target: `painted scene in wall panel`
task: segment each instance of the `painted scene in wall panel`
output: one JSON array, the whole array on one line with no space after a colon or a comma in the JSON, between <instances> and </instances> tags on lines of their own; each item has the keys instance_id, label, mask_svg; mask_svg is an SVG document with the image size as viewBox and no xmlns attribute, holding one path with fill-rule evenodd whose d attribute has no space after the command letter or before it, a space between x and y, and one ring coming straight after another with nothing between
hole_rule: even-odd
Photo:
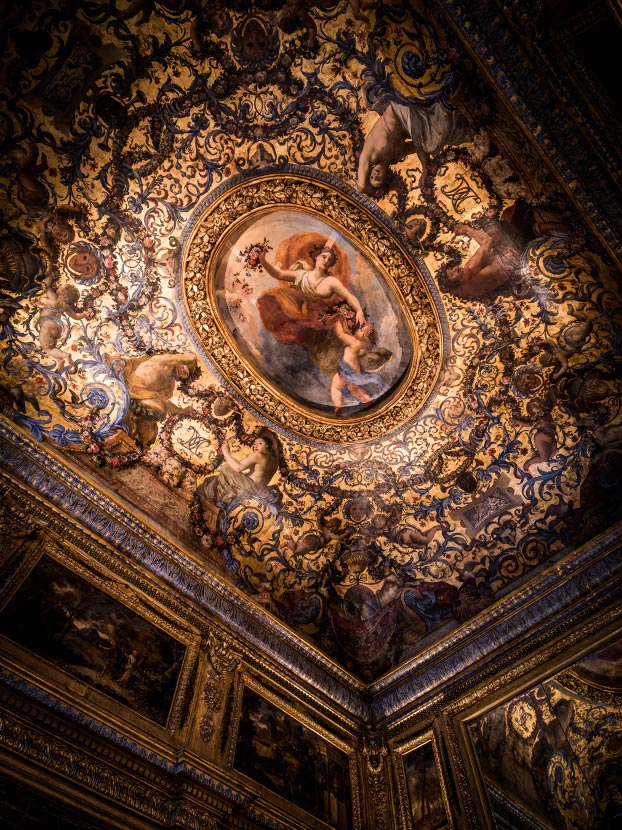
<instances>
[{"instance_id":1,"label":"painted scene in wall panel","mask_svg":"<svg viewBox=\"0 0 622 830\"><path fill-rule=\"evenodd\" d=\"M570 668L495 709L470 725L470 733L493 810L504 816L512 815L521 826L541 826L558 830L597 830L618 826L622 812L622 770L620 748L622 739L621 646L620 639L593 653Z\"/></svg>"},{"instance_id":2,"label":"painted scene in wall panel","mask_svg":"<svg viewBox=\"0 0 622 830\"><path fill-rule=\"evenodd\" d=\"M236 769L283 798L325 822L337 830L349 830L353 826L349 759L347 754L289 715L247 686L243 691L233 764Z\"/></svg>"},{"instance_id":3,"label":"painted scene in wall panel","mask_svg":"<svg viewBox=\"0 0 622 830\"><path fill-rule=\"evenodd\" d=\"M439 769L435 756L432 742L427 742L414 749L403 757L404 773L408 792L410 812L413 830L442 830L449 827L445 801L444 800Z\"/></svg>"},{"instance_id":4,"label":"painted scene in wall panel","mask_svg":"<svg viewBox=\"0 0 622 830\"><path fill-rule=\"evenodd\" d=\"M165 726L186 651L185 646L138 614L49 556L43 555L0 613L0 633L49 663L157 723Z\"/></svg>"}]
</instances>

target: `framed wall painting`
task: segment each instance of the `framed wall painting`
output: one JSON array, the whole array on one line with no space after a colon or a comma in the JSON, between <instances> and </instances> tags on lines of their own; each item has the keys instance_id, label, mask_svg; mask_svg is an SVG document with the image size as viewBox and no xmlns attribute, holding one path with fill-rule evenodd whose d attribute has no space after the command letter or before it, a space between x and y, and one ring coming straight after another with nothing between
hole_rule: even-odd
<instances>
[{"instance_id":1,"label":"framed wall painting","mask_svg":"<svg viewBox=\"0 0 622 830\"><path fill-rule=\"evenodd\" d=\"M74 547L44 536L38 544L31 544L0 592L0 637L5 639L4 656L16 670L23 664L46 687L65 695L68 688L76 692L76 699L87 697L103 707L118 711L118 704L127 709L130 717L140 716L172 732L178 727L184 703L190 691L192 673L198 657L199 637L182 622L167 615L121 580L97 567ZM70 675L70 683L61 675Z\"/></svg>"},{"instance_id":2,"label":"framed wall painting","mask_svg":"<svg viewBox=\"0 0 622 830\"><path fill-rule=\"evenodd\" d=\"M353 748L329 733L308 717L249 678L240 675L235 693L235 714L228 754L228 765L277 798L283 807L291 813L301 811L301 821L308 821L310 816L314 817L316 827L329 827L335 830L360 830L361 826L356 758Z\"/></svg>"},{"instance_id":3,"label":"framed wall painting","mask_svg":"<svg viewBox=\"0 0 622 830\"><path fill-rule=\"evenodd\" d=\"M468 721L467 730L475 760L494 816L513 821L518 830L535 827L575 830L608 825L622 813L622 769L620 763L620 736L622 732L622 638L619 633L614 638L603 642L560 671L550 671L538 681L509 698L497 701Z\"/></svg>"},{"instance_id":4,"label":"framed wall painting","mask_svg":"<svg viewBox=\"0 0 622 830\"><path fill-rule=\"evenodd\" d=\"M452 830L453 824L446 783L440 759L440 753L434 732L431 730L412 739L395 750L394 759L398 793L400 824L401 830Z\"/></svg>"}]
</instances>

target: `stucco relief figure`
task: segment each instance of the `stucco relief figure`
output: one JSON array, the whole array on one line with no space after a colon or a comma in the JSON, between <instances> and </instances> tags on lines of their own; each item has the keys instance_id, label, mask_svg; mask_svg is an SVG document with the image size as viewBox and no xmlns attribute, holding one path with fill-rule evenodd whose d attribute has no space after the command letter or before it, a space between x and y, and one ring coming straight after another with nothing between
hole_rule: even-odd
<instances>
[{"instance_id":1,"label":"stucco relief figure","mask_svg":"<svg viewBox=\"0 0 622 830\"><path fill-rule=\"evenodd\" d=\"M228 443L224 442L220 449L225 460L215 475L208 476L197 489L196 494L201 505L210 516L219 512L213 508L219 505L227 506L237 498L244 496L254 496L274 504L279 502L280 494L277 488L268 486L279 468L279 452L276 437L268 430L262 430L256 437L252 445L251 452L243 458L238 460L231 454Z\"/></svg>"},{"instance_id":2,"label":"stucco relief figure","mask_svg":"<svg viewBox=\"0 0 622 830\"><path fill-rule=\"evenodd\" d=\"M172 400L178 381L188 380L197 370L197 356L190 351L177 354L158 354L126 359L123 368L123 375L130 401L130 407L126 420L132 437L145 449L152 445L157 436L158 422L163 420L170 414L190 414L194 410L174 404Z\"/></svg>"},{"instance_id":3,"label":"stucco relief figure","mask_svg":"<svg viewBox=\"0 0 622 830\"><path fill-rule=\"evenodd\" d=\"M395 539L398 544L413 548L423 547L430 544L436 533L443 529L441 524L435 524L423 532L416 528L409 526L399 529L395 533Z\"/></svg>"},{"instance_id":4,"label":"stucco relief figure","mask_svg":"<svg viewBox=\"0 0 622 830\"><path fill-rule=\"evenodd\" d=\"M367 136L359 159L357 185L361 192L372 195L385 184L390 165L401 160L407 155L416 154L422 167L421 180L425 177L431 157L445 146L462 144L470 139L472 135L457 111L448 107L440 101L429 104L401 104L394 101L388 104Z\"/></svg>"}]
</instances>

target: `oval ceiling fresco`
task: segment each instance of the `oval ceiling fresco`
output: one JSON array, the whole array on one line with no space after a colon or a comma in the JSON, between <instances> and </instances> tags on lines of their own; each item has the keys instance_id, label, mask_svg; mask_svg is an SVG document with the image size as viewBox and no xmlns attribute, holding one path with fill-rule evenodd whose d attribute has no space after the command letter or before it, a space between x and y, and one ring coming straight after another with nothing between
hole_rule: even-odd
<instances>
[{"instance_id":1,"label":"oval ceiling fresco","mask_svg":"<svg viewBox=\"0 0 622 830\"><path fill-rule=\"evenodd\" d=\"M199 213L186 253L183 290L186 307L197 338L223 375L250 404L279 425L311 438L327 441L358 441L384 434L413 417L431 393L441 364L442 332L438 314L420 270L383 224L361 204L327 182L309 179L296 174L240 180Z\"/></svg>"}]
</instances>

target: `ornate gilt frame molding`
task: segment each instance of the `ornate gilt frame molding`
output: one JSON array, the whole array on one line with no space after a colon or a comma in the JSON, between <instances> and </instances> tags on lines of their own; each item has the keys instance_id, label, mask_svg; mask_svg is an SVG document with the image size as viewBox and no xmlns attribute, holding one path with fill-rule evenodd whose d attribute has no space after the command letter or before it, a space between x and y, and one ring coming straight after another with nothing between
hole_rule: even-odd
<instances>
[{"instance_id":1,"label":"ornate gilt frame molding","mask_svg":"<svg viewBox=\"0 0 622 830\"><path fill-rule=\"evenodd\" d=\"M336 186L322 178L288 170L235 180L224 190L218 190L193 224L184 259L182 294L189 320L210 362L244 400L280 428L320 442L356 442L382 437L413 418L426 402L438 379L443 354L442 329L438 311L421 270L405 247L350 188ZM409 368L394 392L376 410L342 422L297 405L282 395L243 359L233 340L220 321L210 282L220 244L232 225L251 214L268 209L280 209L289 207L319 218L368 253L405 310L416 353Z\"/></svg>"},{"instance_id":2,"label":"ornate gilt frame molding","mask_svg":"<svg viewBox=\"0 0 622 830\"><path fill-rule=\"evenodd\" d=\"M330 702L355 719L366 718L368 706L363 697L364 685L311 646L303 642L239 591L190 558L189 554L157 533L118 501L99 492L69 465L66 459L59 460L55 452L35 442L0 418L0 493L4 489L31 521L47 527L57 538L70 539L75 546L91 551L93 558L124 579L139 584L143 591L171 610L179 605L179 598L190 599L196 606L195 621L209 614L209 628L218 628L241 643L240 647L254 664L259 660L263 670L277 676L283 666L297 679L300 687L307 683L310 688L331 688ZM162 583L178 591L178 598L162 589Z\"/></svg>"},{"instance_id":3,"label":"ornate gilt frame molding","mask_svg":"<svg viewBox=\"0 0 622 830\"><path fill-rule=\"evenodd\" d=\"M466 824L468 830L494 830L495 825L482 776L469 733L469 724L498 706L566 670L575 662L610 639L622 625L622 605L619 601L622 589L618 588L608 610L594 608L591 618L586 622L580 618L563 624L561 636L538 638L529 656L522 658L515 653L514 659L492 665L487 677L476 686L448 704L441 713L439 722L451 761L452 774L461 795Z\"/></svg>"},{"instance_id":4,"label":"ornate gilt frame molding","mask_svg":"<svg viewBox=\"0 0 622 830\"><path fill-rule=\"evenodd\" d=\"M614 576L622 573L622 554L620 550L622 526L617 525L586 545L534 575L527 584L462 626L443 641L374 683L370 688L372 696L372 710L376 723L390 722L391 734L400 723L403 729L425 706L440 711L441 702L438 698L438 689L442 688L445 701L455 699L482 682L485 677L505 669L563 636L581 620L587 624L599 614L606 614L622 591ZM407 703L411 714L399 717Z\"/></svg>"}]
</instances>

